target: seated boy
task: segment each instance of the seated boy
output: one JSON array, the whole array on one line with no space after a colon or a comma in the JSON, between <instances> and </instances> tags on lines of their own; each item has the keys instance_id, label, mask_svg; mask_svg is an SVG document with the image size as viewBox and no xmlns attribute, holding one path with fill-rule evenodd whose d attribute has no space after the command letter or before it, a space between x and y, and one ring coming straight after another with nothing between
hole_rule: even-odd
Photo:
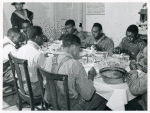
<instances>
[{"instance_id":1,"label":"seated boy","mask_svg":"<svg viewBox=\"0 0 150 113\"><path fill-rule=\"evenodd\" d=\"M24 20L21 25L22 29L21 31L22 35L22 36L25 40L24 44L25 43L26 44L28 40L27 31L27 27L28 29L31 25L29 21L28 20Z\"/></svg>"},{"instance_id":2,"label":"seated boy","mask_svg":"<svg viewBox=\"0 0 150 113\"><path fill-rule=\"evenodd\" d=\"M3 42L3 82L10 80L10 79L13 80L13 78L9 62L8 54L10 53L15 56L16 56L17 51L20 40L20 33L19 29L15 28L10 28L7 33L7 36L4 37Z\"/></svg>"}]
</instances>

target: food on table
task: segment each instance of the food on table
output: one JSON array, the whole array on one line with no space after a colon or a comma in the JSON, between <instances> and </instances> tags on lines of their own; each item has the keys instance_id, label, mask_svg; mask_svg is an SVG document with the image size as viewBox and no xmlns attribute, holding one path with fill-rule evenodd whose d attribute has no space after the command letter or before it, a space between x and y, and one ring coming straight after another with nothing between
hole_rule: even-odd
<instances>
[{"instance_id":1,"label":"food on table","mask_svg":"<svg viewBox=\"0 0 150 113\"><path fill-rule=\"evenodd\" d=\"M106 62L107 62L107 66L110 67L120 67L125 69L129 64L129 56L125 55L114 55L111 57L107 57Z\"/></svg>"}]
</instances>

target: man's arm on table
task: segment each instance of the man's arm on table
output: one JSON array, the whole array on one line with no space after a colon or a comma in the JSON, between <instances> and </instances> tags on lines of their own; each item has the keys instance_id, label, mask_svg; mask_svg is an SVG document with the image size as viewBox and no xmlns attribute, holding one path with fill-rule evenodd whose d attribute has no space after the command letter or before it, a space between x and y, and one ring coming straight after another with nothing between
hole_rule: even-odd
<instances>
[{"instance_id":1,"label":"man's arm on table","mask_svg":"<svg viewBox=\"0 0 150 113\"><path fill-rule=\"evenodd\" d=\"M119 45L119 47L118 45L115 49L114 47L113 53L118 54L122 53L123 47L125 40L125 38L123 38Z\"/></svg>"},{"instance_id":2,"label":"man's arm on table","mask_svg":"<svg viewBox=\"0 0 150 113\"><path fill-rule=\"evenodd\" d=\"M147 92L147 74L146 73L141 77L138 76L137 73L134 73L126 77L127 83L132 94L135 95L140 95L146 92Z\"/></svg>"}]
</instances>

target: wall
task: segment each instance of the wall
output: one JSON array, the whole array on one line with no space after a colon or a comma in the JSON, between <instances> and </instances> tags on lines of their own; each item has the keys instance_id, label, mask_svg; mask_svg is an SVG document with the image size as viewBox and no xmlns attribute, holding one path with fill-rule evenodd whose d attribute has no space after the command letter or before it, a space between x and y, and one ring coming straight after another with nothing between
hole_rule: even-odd
<instances>
[{"instance_id":1,"label":"wall","mask_svg":"<svg viewBox=\"0 0 150 113\"><path fill-rule=\"evenodd\" d=\"M109 37L112 38L115 44L115 46L117 46L125 35L126 30L129 25L131 24L135 24L139 21L140 17L138 13L142 7L142 5L145 3L105 3L105 15L86 15L86 30L89 32L91 32L91 30L93 23L98 22L102 24L104 33Z\"/></svg>"},{"instance_id":2,"label":"wall","mask_svg":"<svg viewBox=\"0 0 150 113\"><path fill-rule=\"evenodd\" d=\"M42 27L45 35L49 38L53 37L54 35L54 12L53 7L54 9L54 3L45 3L47 2L41 3L37 3L33 2L35 3L26 3L24 6L24 8L26 8L34 13L34 17L33 22L34 25L38 25ZM12 27L11 24L10 20L12 12L15 10L14 6L11 5L11 3L4 3L3 6L3 17L4 25L3 23L4 32L3 32L5 36L7 34L7 30Z\"/></svg>"},{"instance_id":3,"label":"wall","mask_svg":"<svg viewBox=\"0 0 150 113\"><path fill-rule=\"evenodd\" d=\"M83 14L82 7L82 3L71 3L69 8L67 5L69 3L61 3L57 2L59 3L55 3L54 16L55 14L55 22L54 20L55 24L55 35L56 33L55 38L57 38L55 39L60 38L61 33L61 29L65 27L65 22L69 19L73 19L75 21L75 25L78 30L81 30L80 26L79 28L79 23L82 23L82 12Z\"/></svg>"},{"instance_id":4,"label":"wall","mask_svg":"<svg viewBox=\"0 0 150 113\"><path fill-rule=\"evenodd\" d=\"M56 38L56 39L60 38L61 32L61 28L63 28L66 21L66 20L70 19L74 19L76 24L77 29L80 30L82 29L80 28L79 27L79 23L82 23L82 3L74 3L72 4L72 8L66 8L66 3L56 3L50 2L52 3L41 2L37 3L36 2L32 3L26 3L24 6L24 8L26 8L34 13L34 17L33 22L34 25L38 25L42 27L45 35L49 38ZM7 33L7 30L12 27L10 21L11 15L15 9L14 6L11 5L11 3L4 3L3 12L4 10L3 16L4 24L4 35L8 34Z\"/></svg>"}]
</instances>

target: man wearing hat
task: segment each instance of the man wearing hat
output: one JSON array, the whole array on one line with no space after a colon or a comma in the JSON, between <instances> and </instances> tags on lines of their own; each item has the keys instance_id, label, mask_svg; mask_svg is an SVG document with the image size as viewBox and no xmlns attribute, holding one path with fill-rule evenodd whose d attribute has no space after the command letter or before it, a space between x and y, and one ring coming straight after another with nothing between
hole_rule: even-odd
<instances>
[{"instance_id":1,"label":"man wearing hat","mask_svg":"<svg viewBox=\"0 0 150 113\"><path fill-rule=\"evenodd\" d=\"M11 23L13 28L17 28L21 29L21 25L24 20L28 20L32 25L33 16L33 12L32 12L27 9L23 9L23 4L25 4L25 2L14 2L10 5L14 5L16 10L12 13L11 18Z\"/></svg>"}]
</instances>

